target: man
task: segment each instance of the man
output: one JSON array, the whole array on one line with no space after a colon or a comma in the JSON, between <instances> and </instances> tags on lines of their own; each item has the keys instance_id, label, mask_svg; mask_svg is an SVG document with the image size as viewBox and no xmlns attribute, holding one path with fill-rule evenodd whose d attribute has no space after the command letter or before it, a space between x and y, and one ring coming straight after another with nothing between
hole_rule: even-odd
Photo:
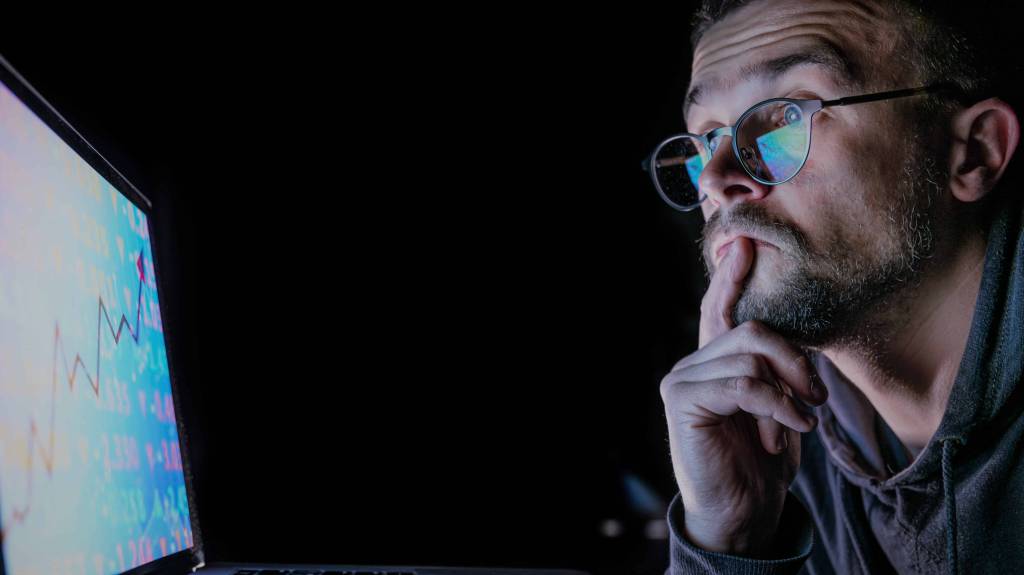
<instances>
[{"instance_id":1,"label":"man","mask_svg":"<svg viewBox=\"0 0 1024 575\"><path fill-rule=\"evenodd\" d=\"M985 79L960 38L930 14L908 1L755 0L748 2L705 2L696 19L691 81L684 108L688 137L665 142L646 165L664 198L681 210L700 207L704 216L703 254L711 279L702 303L698 350L679 361L661 382L672 460L679 491L668 509L672 573L967 573L1024 571L1024 422L1020 382L1024 360L1024 242L1019 191L1002 180L1017 147L1020 122L1010 105L985 91Z\"/></svg>"}]
</instances>

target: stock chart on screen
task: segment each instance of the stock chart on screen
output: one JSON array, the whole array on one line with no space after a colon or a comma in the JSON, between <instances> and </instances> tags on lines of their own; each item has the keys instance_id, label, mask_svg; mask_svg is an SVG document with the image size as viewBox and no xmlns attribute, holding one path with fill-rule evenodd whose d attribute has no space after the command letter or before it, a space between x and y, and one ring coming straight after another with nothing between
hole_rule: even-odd
<instances>
[{"instance_id":1,"label":"stock chart on screen","mask_svg":"<svg viewBox=\"0 0 1024 575\"><path fill-rule=\"evenodd\" d=\"M0 535L5 565L9 575L67 573L116 574L192 546L192 533L146 215L89 165L5 86L0 82Z\"/></svg>"}]
</instances>

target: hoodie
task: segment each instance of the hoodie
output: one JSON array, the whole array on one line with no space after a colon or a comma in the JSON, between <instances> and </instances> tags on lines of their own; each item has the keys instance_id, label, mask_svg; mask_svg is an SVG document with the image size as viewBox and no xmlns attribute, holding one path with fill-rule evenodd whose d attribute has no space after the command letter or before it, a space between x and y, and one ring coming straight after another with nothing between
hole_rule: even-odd
<instances>
[{"instance_id":1,"label":"hoodie","mask_svg":"<svg viewBox=\"0 0 1024 575\"><path fill-rule=\"evenodd\" d=\"M939 428L912 462L899 440L866 398L823 354L811 354L830 396L826 404L813 409L820 422L815 430L802 434L801 467L787 494L771 558L754 558L704 551L684 539L682 502L677 491L667 510L671 553L668 575L691 573L739 573L743 574L1024 573L1024 386L1019 385L1024 369L1024 238L1021 201L1006 193L998 202L988 235L983 275L965 351Z\"/></svg>"}]
</instances>

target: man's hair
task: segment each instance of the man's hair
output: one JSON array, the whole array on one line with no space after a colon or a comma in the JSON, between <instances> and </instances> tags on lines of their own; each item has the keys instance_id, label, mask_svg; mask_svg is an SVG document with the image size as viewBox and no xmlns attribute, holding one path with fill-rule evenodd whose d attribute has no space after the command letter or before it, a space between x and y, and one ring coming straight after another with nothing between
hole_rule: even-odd
<instances>
[{"instance_id":1,"label":"man's hair","mask_svg":"<svg viewBox=\"0 0 1024 575\"><path fill-rule=\"evenodd\" d=\"M975 9L963 14L951 3L932 0L878 0L878 4L889 7L894 17L891 23L897 29L897 42L892 59L900 76L909 76L921 84L948 82L956 86L965 98L979 98L990 90L994 74L989 53L985 55L980 37L983 33L969 17L979 11ZM707 30L738 8L759 0L703 0L693 15L690 47L694 49ZM900 88L905 86L893 86L886 89Z\"/></svg>"}]
</instances>

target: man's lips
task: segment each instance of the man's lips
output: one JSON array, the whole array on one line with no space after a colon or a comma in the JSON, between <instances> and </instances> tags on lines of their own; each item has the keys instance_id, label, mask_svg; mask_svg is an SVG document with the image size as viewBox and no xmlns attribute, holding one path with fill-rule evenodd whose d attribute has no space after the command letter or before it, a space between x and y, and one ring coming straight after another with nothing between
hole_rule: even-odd
<instances>
[{"instance_id":1,"label":"man's lips","mask_svg":"<svg viewBox=\"0 0 1024 575\"><path fill-rule=\"evenodd\" d=\"M739 237L745 237L750 240L755 244L755 247L766 247L777 248L775 245L760 239L739 234L727 238L723 241L721 243L715 251L716 266L718 266L727 252L730 245Z\"/></svg>"}]
</instances>

